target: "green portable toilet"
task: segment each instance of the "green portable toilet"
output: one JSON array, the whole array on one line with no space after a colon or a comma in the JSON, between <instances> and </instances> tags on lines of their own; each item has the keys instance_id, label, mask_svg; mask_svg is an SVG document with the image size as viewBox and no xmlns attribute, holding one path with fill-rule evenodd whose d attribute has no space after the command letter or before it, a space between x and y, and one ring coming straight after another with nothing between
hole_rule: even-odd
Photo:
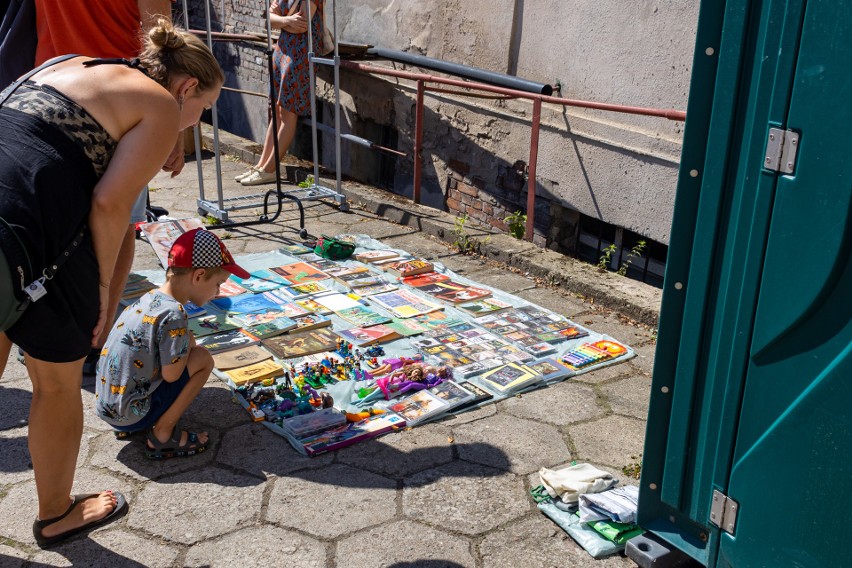
<instances>
[{"instance_id":1,"label":"green portable toilet","mask_svg":"<svg viewBox=\"0 0 852 568\"><path fill-rule=\"evenodd\" d=\"M730 0L726 2L702 2L659 331L642 470L638 521L653 537L708 566L761 567L852 566L852 538L845 533L852 515L852 0Z\"/></svg>"}]
</instances>

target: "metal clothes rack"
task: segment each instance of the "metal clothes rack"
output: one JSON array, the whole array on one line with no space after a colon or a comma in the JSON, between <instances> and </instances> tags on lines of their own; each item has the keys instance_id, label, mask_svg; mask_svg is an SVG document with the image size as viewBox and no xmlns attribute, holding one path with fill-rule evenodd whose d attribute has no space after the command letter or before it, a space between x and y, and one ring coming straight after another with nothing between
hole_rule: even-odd
<instances>
[{"instance_id":1,"label":"metal clothes rack","mask_svg":"<svg viewBox=\"0 0 852 568\"><path fill-rule=\"evenodd\" d=\"M319 171L316 116L314 61L313 44L311 25L308 26L309 66L311 101L311 118L313 145L314 181L311 186L282 192L280 160L275 160L276 188L265 193L226 198L223 193L218 128L218 117L216 103L212 106L212 119L217 188L217 202L208 201L205 197L201 156L200 129L196 126L194 132L199 187L198 214L212 216L221 221L229 221L229 212L263 206L263 212L255 221L229 222L219 226L229 228L275 222L282 210L283 200L293 200L299 209L300 221L299 236L304 239L308 236L304 221L304 209L302 201L315 200L331 197L337 202L341 211L348 211L349 207L345 197L341 192L339 118L340 112L339 107L338 70L339 64L336 22L336 7L333 0L334 11L335 59L331 60L335 67L335 121L337 192L319 184ZM274 69L271 25L267 16L267 56L270 92L273 102L275 97L273 77ZM212 34L209 4L205 2L205 25L208 47L212 50ZM272 121L274 151L276 156L280 156L277 133L278 129L277 113L273 104ZM183 0L184 23L185 29L190 29L187 0ZM274 199L275 213L270 217L270 202ZM269 12L270 0L266 0L266 14Z\"/></svg>"}]
</instances>

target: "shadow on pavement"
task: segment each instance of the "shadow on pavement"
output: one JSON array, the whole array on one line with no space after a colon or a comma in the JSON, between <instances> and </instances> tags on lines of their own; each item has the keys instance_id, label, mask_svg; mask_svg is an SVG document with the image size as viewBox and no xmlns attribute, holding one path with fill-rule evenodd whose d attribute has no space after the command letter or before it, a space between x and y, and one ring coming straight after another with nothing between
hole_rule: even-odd
<instances>
[{"instance_id":1,"label":"shadow on pavement","mask_svg":"<svg viewBox=\"0 0 852 568\"><path fill-rule=\"evenodd\" d=\"M18 388L0 387L0 408L2 408L2 412L0 412L0 431L26 426L28 419L29 411L32 395L30 391Z\"/></svg>"}]
</instances>

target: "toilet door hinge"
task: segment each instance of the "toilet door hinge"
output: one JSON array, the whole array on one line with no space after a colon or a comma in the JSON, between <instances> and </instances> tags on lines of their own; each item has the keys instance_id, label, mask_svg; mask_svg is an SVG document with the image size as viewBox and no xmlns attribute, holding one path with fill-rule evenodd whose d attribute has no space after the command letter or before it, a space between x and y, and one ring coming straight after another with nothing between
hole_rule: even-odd
<instances>
[{"instance_id":1,"label":"toilet door hinge","mask_svg":"<svg viewBox=\"0 0 852 568\"><path fill-rule=\"evenodd\" d=\"M738 503L717 490L714 490L710 513L710 523L720 528L729 534L734 534L738 509Z\"/></svg>"},{"instance_id":2,"label":"toilet door hinge","mask_svg":"<svg viewBox=\"0 0 852 568\"><path fill-rule=\"evenodd\" d=\"M784 130L774 127L769 129L768 137L763 167L767 170L787 174L792 174L795 169L797 152L798 152L800 134L791 130Z\"/></svg>"}]
</instances>

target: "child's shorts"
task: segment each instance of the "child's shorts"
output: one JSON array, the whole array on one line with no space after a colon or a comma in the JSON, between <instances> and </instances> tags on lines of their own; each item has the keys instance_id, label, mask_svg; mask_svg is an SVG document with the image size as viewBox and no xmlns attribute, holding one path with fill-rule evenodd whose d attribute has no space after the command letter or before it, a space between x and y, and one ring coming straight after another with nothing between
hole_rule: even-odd
<instances>
[{"instance_id":1,"label":"child's shorts","mask_svg":"<svg viewBox=\"0 0 852 568\"><path fill-rule=\"evenodd\" d=\"M153 427L159 418L170 408L182 391L190 379L189 371L185 369L179 379L173 382L162 381L160 385L151 393L151 404L148 413L139 421L126 426L112 426L115 430L123 432L133 432L147 430Z\"/></svg>"}]
</instances>

